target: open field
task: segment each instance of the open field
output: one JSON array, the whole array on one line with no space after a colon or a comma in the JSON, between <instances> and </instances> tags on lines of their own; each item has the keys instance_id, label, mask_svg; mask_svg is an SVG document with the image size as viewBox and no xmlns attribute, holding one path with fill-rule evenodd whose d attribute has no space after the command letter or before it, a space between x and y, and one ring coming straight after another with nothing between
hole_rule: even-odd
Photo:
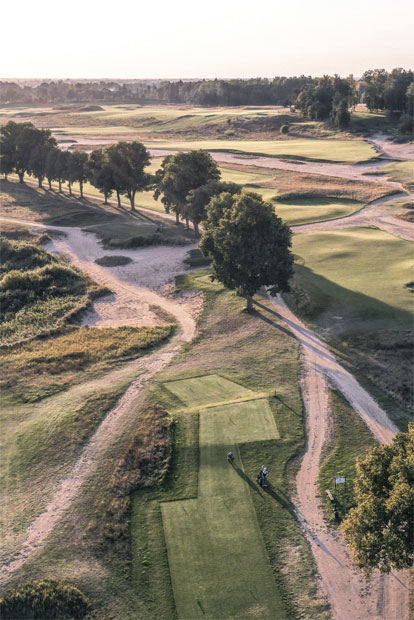
<instances>
[{"instance_id":1,"label":"open field","mask_svg":"<svg viewBox=\"0 0 414 620\"><path fill-rule=\"evenodd\" d=\"M371 145L362 140L333 140L329 139L323 140L310 139L300 140L293 139L284 141L222 140L191 141L187 142L171 140L170 142L156 141L146 143L147 148L160 149L175 149L180 150L203 149L210 151L227 151L231 152L270 156L284 158L291 158L349 163L351 164L375 158L377 154Z\"/></svg>"}]
</instances>

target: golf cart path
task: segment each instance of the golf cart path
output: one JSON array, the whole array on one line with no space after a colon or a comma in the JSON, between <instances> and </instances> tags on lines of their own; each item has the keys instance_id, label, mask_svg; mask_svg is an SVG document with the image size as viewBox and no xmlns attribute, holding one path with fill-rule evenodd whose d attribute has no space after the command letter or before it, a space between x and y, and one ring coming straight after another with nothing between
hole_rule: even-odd
<instances>
[{"instance_id":1,"label":"golf cart path","mask_svg":"<svg viewBox=\"0 0 414 620\"><path fill-rule=\"evenodd\" d=\"M398 429L383 410L349 372L340 365L324 343L293 314L279 295L271 300L279 317L301 343L304 369L302 380L302 389L307 419L307 442L301 466L297 476L297 514L310 542L321 579L321 591L328 597L335 620L408 620L408 577L404 572L383 576L377 570L368 582L351 564L347 549L340 534L326 526L319 496L318 479L322 448L328 438L330 419L330 409L328 383L341 392L364 421L379 443L390 443Z\"/></svg>"},{"instance_id":2,"label":"golf cart path","mask_svg":"<svg viewBox=\"0 0 414 620\"><path fill-rule=\"evenodd\" d=\"M96 237L77 228L69 228L52 227L33 222L2 217L1 220L38 228L50 229L64 232L65 236L57 237L53 242L55 249L101 285L110 287L114 294L110 304L113 308L111 326L132 325L121 316L126 300L130 301L134 310L138 312L145 304L150 307L155 305L174 316L179 325L179 333L165 346L132 362L137 373L141 373L131 384L115 406L106 416L84 449L68 477L59 483L44 511L32 523L26 532L26 537L20 550L13 560L0 570L0 581L6 580L11 574L22 566L35 552L39 551L59 520L78 494L80 488L111 444L126 428L134 413L136 402L142 386L167 365L181 350L180 341L190 342L196 334L196 323L190 311L182 304L167 298L141 285L148 282L149 274L154 267L151 263L151 258L155 259L154 251L159 253L160 248L150 248L150 252L145 254L146 250L131 251L127 254L144 254L145 258L140 256L135 263L134 277L130 276L131 270L121 272L120 268L109 269L96 265L94 261L102 252ZM161 261L155 261L154 282L159 286L184 270L182 260L188 248L168 248ZM163 274L159 274L160 268L165 268ZM175 253L172 261L171 249Z\"/></svg>"}]
</instances>

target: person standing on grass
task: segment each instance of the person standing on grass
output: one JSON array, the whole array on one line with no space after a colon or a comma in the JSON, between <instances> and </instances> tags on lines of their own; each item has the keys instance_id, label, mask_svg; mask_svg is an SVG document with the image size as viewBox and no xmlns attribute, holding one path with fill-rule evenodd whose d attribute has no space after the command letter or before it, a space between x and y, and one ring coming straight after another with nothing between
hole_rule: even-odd
<instances>
[{"instance_id":1,"label":"person standing on grass","mask_svg":"<svg viewBox=\"0 0 414 620\"><path fill-rule=\"evenodd\" d=\"M233 463L234 460L234 456L232 452L230 452L232 451L228 452L227 456L227 460L229 463Z\"/></svg>"}]
</instances>

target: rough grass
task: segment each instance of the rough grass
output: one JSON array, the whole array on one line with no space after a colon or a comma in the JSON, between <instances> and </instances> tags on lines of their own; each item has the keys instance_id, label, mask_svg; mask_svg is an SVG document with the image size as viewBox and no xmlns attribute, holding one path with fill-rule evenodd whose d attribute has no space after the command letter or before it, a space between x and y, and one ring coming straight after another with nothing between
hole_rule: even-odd
<instances>
[{"instance_id":1,"label":"rough grass","mask_svg":"<svg viewBox=\"0 0 414 620\"><path fill-rule=\"evenodd\" d=\"M3 352L0 362L0 367L2 376L0 384L3 389L11 390L14 399L23 402L33 402L65 389L74 382L82 378L82 374L87 368L92 372L102 372L112 364L138 357L152 347L164 341L171 334L172 325L167 326L106 328L80 327L67 328L61 334L53 337L38 339L12 347Z\"/></svg>"},{"instance_id":2,"label":"rough grass","mask_svg":"<svg viewBox=\"0 0 414 620\"><path fill-rule=\"evenodd\" d=\"M338 391L331 391L331 406L333 422L333 441L324 449L329 451L320 469L319 478L319 488L325 511L326 518L332 522L336 522L331 502L326 492L327 488L331 491L334 497L340 520L345 517L350 508L354 506L353 485L356 474L356 458L363 458L368 450L377 444L371 433L358 414L354 412L348 403ZM336 477L346 477L346 485L340 483L335 490L335 481Z\"/></svg>"},{"instance_id":3,"label":"rough grass","mask_svg":"<svg viewBox=\"0 0 414 620\"><path fill-rule=\"evenodd\" d=\"M2 315L0 323L0 343L8 345L31 338L54 329L60 329L72 318L88 307L93 299L105 291L61 258L46 252L39 244L24 240L7 239L3 237L0 241L3 259L0 284L0 299L2 307Z\"/></svg>"}]
</instances>

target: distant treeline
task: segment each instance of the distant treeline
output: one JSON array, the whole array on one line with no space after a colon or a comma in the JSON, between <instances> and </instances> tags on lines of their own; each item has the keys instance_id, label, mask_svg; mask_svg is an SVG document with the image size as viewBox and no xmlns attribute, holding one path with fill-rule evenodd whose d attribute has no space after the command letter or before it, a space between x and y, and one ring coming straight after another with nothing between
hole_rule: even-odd
<instances>
[{"instance_id":1,"label":"distant treeline","mask_svg":"<svg viewBox=\"0 0 414 620\"><path fill-rule=\"evenodd\" d=\"M300 92L312 90L321 82L338 81L352 85L351 90L358 101L365 100L370 110L383 109L399 113L404 112L407 88L413 81L413 72L398 68L388 72L383 69L367 70L360 79L356 81L352 75L345 79L334 76L324 76L320 78L314 78L310 76L262 78L247 79L182 81L143 80L129 81L46 81L32 85L15 81L0 81L0 104L55 104L93 102L108 102L141 103L150 102L191 104L208 106L269 105L295 105Z\"/></svg>"}]
</instances>

